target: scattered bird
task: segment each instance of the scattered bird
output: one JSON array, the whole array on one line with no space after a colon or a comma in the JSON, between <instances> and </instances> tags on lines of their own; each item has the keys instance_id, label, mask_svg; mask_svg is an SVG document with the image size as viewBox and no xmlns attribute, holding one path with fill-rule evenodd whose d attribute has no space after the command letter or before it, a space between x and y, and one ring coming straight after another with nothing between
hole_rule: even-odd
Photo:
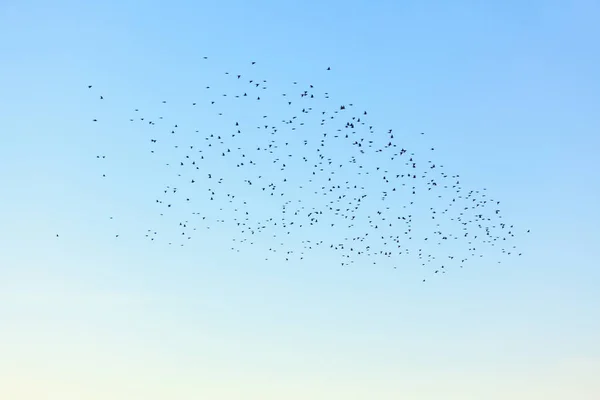
<instances>
[{"instance_id":1,"label":"scattered bird","mask_svg":"<svg viewBox=\"0 0 600 400\"><path fill-rule=\"evenodd\" d=\"M353 103L333 103L328 93L311 84L304 85L295 80L286 90L275 87L258 73L253 76L224 72L233 92L215 92L217 86L211 82L191 106L206 104L206 114L195 121L187 117L186 124L132 108L139 118L130 117L129 122L140 123L140 133L151 147L140 146L141 150L160 158L152 158L164 172L160 176L171 177L149 201L156 207L158 217L169 220L176 234L159 234L158 230L150 229L144 234L150 241L185 246L203 230L209 230L216 225L227 224L237 233L230 239L235 252L264 242L266 260L277 256L282 262L303 261L318 248L338 254L341 266L382 264L397 269L402 259L409 265L427 266L432 275L441 275L453 268L463 268L467 262L491 254L481 248L496 250L502 255L522 255L511 242L518 231L503 218L500 202L483 189L467 189L460 177L430 157L408 148L424 146L416 134L394 135L391 129L377 129L378 121L369 121L369 112L355 109ZM210 96L226 97L227 105ZM175 110L170 100L165 109ZM104 154L99 159L110 161Z\"/></svg>"}]
</instances>

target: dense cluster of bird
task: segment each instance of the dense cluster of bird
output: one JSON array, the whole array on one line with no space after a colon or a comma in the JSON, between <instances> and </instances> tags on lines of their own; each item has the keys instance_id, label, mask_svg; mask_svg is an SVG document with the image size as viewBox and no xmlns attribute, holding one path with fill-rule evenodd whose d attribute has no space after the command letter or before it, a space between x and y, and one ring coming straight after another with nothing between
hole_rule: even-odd
<instances>
[{"instance_id":1,"label":"dense cluster of bird","mask_svg":"<svg viewBox=\"0 0 600 400\"><path fill-rule=\"evenodd\" d=\"M434 273L444 273L452 266L462 266L470 259L484 257L484 247L494 248L507 255L521 255L511 241L517 231L513 225L503 222L499 201L488 196L486 189L464 190L459 175L450 173L433 159L435 148L430 146L420 155L408 149L407 142L423 140L423 133L399 135L391 129L377 129L366 111L350 103L340 102L311 84L290 83L288 90L273 90L267 80L258 77L255 62L249 62L243 73L224 73L230 92L225 93L208 84L196 100L180 105L174 99L159 100L165 112L176 110L179 120L170 121L161 114L149 115L140 108L132 108L128 124L138 124L145 134L143 150L165 168L171 179L152 200L160 216L170 219L178 235L160 235L153 228L144 233L148 240L182 246L190 243L199 229L208 229L216 223L229 225L236 233L231 239L231 251L239 251L243 244L265 243L266 259L275 254L282 256L281 260L304 259L313 249L327 249L337 254L341 265L386 263L395 268L402 264L402 258L411 256ZM94 85L87 87L99 101L105 102L106 93L98 93ZM181 115L185 113L201 116L201 123ZM105 163L106 154L96 156ZM332 74L328 66L322 73Z\"/></svg>"}]
</instances>

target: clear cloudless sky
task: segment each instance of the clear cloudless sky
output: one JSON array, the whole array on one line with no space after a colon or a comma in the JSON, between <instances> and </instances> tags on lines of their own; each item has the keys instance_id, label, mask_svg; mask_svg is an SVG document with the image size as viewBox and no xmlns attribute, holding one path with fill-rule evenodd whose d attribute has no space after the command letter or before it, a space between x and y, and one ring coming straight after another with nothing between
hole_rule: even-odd
<instances>
[{"instance_id":1,"label":"clear cloudless sky","mask_svg":"<svg viewBox=\"0 0 600 400\"><path fill-rule=\"evenodd\" d=\"M468 1L248 1L236 0L202 1L53 1L3 0L0 11L0 398L9 400L310 399L519 400L600 399L600 271L600 155L600 24L600 4L594 0ZM225 224L186 247L154 245L137 232L153 221L156 210L143 204L154 197L153 175L144 169L147 152L135 151L139 133L126 125L132 109L168 100L170 118L185 120L190 111L182 107L213 77L248 67L251 59L273 86L293 81L317 82L337 98L365 109L376 124L406 135L421 131L447 168L460 174L465 187L485 188L502 202L505 219L532 233L515 239L524 256L504 258L500 265L491 257L423 284L415 264L396 269L357 263L347 269L326 255L306 263L262 262L261 248L245 253L230 253ZM103 181L96 154L114 157Z\"/></svg>"}]
</instances>

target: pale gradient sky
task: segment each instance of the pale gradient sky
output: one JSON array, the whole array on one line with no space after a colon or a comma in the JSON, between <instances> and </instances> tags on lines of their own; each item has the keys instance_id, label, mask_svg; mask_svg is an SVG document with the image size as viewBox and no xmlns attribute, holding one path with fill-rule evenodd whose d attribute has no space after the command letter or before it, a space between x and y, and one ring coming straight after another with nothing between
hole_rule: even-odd
<instances>
[{"instance_id":1,"label":"pale gradient sky","mask_svg":"<svg viewBox=\"0 0 600 400\"><path fill-rule=\"evenodd\" d=\"M599 116L600 102L600 5L595 1L241 1L4 1L0 5L0 396L8 400L316 399L592 400L600 398L600 296L598 291L600 248ZM399 132L424 131L448 168L460 173L466 186L486 188L502 201L505 218L533 231L518 239L524 255L497 265L493 258L422 284L414 266L395 269L358 265L346 270L325 254L314 263L264 264L259 250L245 255L227 253L226 228L216 229L194 247L170 248L154 246L133 234L149 211L138 204L148 198L152 178L132 180L130 176L144 176L133 159L124 161L125 152L136 142L118 125L91 125L98 112L108 119L140 101L189 98L205 76L247 64L254 59L272 81L313 80L326 85L332 94L365 107L379 124ZM95 156L100 150L121 156L109 180L99 183ZM85 87L90 83L112 98L100 109ZM123 240L115 240L108 216L116 213ZM325 83L322 73L325 65L333 68Z\"/></svg>"}]
</instances>

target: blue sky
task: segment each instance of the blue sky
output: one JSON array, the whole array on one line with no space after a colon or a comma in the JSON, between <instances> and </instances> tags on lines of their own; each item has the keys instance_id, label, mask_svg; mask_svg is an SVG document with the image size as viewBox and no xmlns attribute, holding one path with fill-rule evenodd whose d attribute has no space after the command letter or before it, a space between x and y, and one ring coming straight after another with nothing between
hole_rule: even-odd
<instances>
[{"instance_id":1,"label":"blue sky","mask_svg":"<svg viewBox=\"0 0 600 400\"><path fill-rule=\"evenodd\" d=\"M597 110L600 104L598 3L584 0L516 2L284 1L143 2L9 1L0 4L1 61L0 66L0 227L0 397L10 399L282 399L596 399L600 394L593 371L600 370L598 271L600 204ZM133 107L156 112L166 98L165 119L188 122L204 117L188 108L207 82L231 91L223 71L249 71L251 60L269 84L283 89L295 81L324 88L337 100L366 110L376 125L402 134L411 146L435 146L437 160L460 177L465 187L486 190L502 202L504 218L533 233L514 239L524 255L497 262L494 255L422 285L419 267L407 262L397 269L357 262L350 268L341 268L337 259L324 251L305 263L263 262L265 242L243 253L229 252L231 231L223 224L200 236L193 246L169 247L147 242L140 233L148 227L168 229L155 219L156 208L146 203L168 177L149 158L143 129L127 124ZM206 120L206 130L219 130L218 120ZM111 164L98 164L96 154L107 154ZM253 110L234 110L244 117Z\"/></svg>"}]
</instances>

